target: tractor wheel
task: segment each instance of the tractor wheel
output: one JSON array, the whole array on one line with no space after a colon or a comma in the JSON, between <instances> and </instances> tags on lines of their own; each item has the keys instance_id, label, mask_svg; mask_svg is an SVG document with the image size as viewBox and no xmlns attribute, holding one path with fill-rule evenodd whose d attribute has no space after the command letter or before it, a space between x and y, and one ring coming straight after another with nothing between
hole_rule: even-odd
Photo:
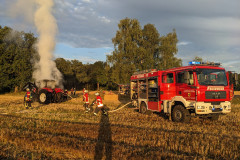
<instances>
[{"instance_id":1,"label":"tractor wheel","mask_svg":"<svg viewBox=\"0 0 240 160\"><path fill-rule=\"evenodd\" d=\"M58 103L62 102L63 100L63 94L60 92L58 92L55 96L55 102Z\"/></svg>"},{"instance_id":2,"label":"tractor wheel","mask_svg":"<svg viewBox=\"0 0 240 160\"><path fill-rule=\"evenodd\" d=\"M147 110L147 107L145 103L143 101L140 106L140 113L145 114L146 114Z\"/></svg>"},{"instance_id":3,"label":"tractor wheel","mask_svg":"<svg viewBox=\"0 0 240 160\"><path fill-rule=\"evenodd\" d=\"M42 104L46 104L50 103L51 99L51 96L50 95L52 94L47 91L43 89L44 90L40 90L39 95L39 103Z\"/></svg>"},{"instance_id":4,"label":"tractor wheel","mask_svg":"<svg viewBox=\"0 0 240 160\"><path fill-rule=\"evenodd\" d=\"M171 117L172 115L172 120L175 122L189 122L190 120L190 114L188 110L186 109L181 105L176 105L173 109L172 113Z\"/></svg>"}]
</instances>

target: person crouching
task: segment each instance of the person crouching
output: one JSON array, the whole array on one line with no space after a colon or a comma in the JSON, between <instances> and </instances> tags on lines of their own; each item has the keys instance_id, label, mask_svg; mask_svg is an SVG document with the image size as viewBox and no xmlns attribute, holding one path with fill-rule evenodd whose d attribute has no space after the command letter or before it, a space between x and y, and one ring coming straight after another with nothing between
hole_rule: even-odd
<instances>
[{"instance_id":1,"label":"person crouching","mask_svg":"<svg viewBox=\"0 0 240 160\"><path fill-rule=\"evenodd\" d=\"M107 112L105 107L102 102L102 99L99 93L97 93L99 92L95 93L96 97L96 101L93 103L98 105L97 106L95 109L94 115L97 115L100 110L101 110L104 115L107 115Z\"/></svg>"}]
</instances>

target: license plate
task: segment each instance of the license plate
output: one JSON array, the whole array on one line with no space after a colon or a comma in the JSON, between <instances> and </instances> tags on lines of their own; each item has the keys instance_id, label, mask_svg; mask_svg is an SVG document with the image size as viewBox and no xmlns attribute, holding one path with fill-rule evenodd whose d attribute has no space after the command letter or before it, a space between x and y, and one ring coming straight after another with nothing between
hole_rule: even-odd
<instances>
[{"instance_id":1,"label":"license plate","mask_svg":"<svg viewBox=\"0 0 240 160\"><path fill-rule=\"evenodd\" d=\"M212 112L219 112L223 110L222 107L221 109L219 105L216 106L218 107L214 106L213 105Z\"/></svg>"}]
</instances>

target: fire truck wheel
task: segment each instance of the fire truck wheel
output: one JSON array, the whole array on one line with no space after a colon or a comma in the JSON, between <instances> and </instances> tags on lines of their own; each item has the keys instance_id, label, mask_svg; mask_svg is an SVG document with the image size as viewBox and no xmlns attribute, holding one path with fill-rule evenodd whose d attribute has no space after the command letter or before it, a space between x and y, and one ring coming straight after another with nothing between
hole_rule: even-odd
<instances>
[{"instance_id":1,"label":"fire truck wheel","mask_svg":"<svg viewBox=\"0 0 240 160\"><path fill-rule=\"evenodd\" d=\"M44 90L40 90L39 95L39 103L42 104L46 104L50 103L50 98L51 100L50 95L50 93L46 90L42 89Z\"/></svg>"},{"instance_id":2,"label":"fire truck wheel","mask_svg":"<svg viewBox=\"0 0 240 160\"><path fill-rule=\"evenodd\" d=\"M173 108L172 115L172 120L175 122L189 122L190 120L190 114L188 110L186 109L181 105L177 105Z\"/></svg>"},{"instance_id":3,"label":"fire truck wheel","mask_svg":"<svg viewBox=\"0 0 240 160\"><path fill-rule=\"evenodd\" d=\"M147 107L145 103L143 101L140 106L140 113L145 114L146 114L147 110Z\"/></svg>"}]
</instances>

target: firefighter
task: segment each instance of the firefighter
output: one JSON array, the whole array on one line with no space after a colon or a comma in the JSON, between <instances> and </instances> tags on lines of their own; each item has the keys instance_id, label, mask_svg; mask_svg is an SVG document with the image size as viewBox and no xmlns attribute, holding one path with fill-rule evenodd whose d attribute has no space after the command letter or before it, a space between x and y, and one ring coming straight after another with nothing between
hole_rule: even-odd
<instances>
[{"instance_id":1,"label":"firefighter","mask_svg":"<svg viewBox=\"0 0 240 160\"><path fill-rule=\"evenodd\" d=\"M84 91L87 89L83 88L83 94L84 96Z\"/></svg>"},{"instance_id":2,"label":"firefighter","mask_svg":"<svg viewBox=\"0 0 240 160\"><path fill-rule=\"evenodd\" d=\"M102 99L99 93L97 93L99 92L95 93L96 97L96 101L93 103L98 105L97 106L95 109L94 115L98 115L96 114L101 110L104 115L107 115L106 107L103 105L102 100Z\"/></svg>"},{"instance_id":3,"label":"firefighter","mask_svg":"<svg viewBox=\"0 0 240 160\"><path fill-rule=\"evenodd\" d=\"M76 88L74 88L74 95L76 95Z\"/></svg>"},{"instance_id":4,"label":"firefighter","mask_svg":"<svg viewBox=\"0 0 240 160\"><path fill-rule=\"evenodd\" d=\"M63 95L65 101L66 100L68 99L68 92L66 88Z\"/></svg>"},{"instance_id":5,"label":"firefighter","mask_svg":"<svg viewBox=\"0 0 240 160\"><path fill-rule=\"evenodd\" d=\"M85 90L84 92L83 99L85 110L86 112L90 111L89 104L89 99L88 90Z\"/></svg>"},{"instance_id":6,"label":"firefighter","mask_svg":"<svg viewBox=\"0 0 240 160\"><path fill-rule=\"evenodd\" d=\"M31 108L32 98L32 93L31 93L29 88L27 88L26 91L27 91L24 97L24 106L27 108L25 109Z\"/></svg>"}]
</instances>

